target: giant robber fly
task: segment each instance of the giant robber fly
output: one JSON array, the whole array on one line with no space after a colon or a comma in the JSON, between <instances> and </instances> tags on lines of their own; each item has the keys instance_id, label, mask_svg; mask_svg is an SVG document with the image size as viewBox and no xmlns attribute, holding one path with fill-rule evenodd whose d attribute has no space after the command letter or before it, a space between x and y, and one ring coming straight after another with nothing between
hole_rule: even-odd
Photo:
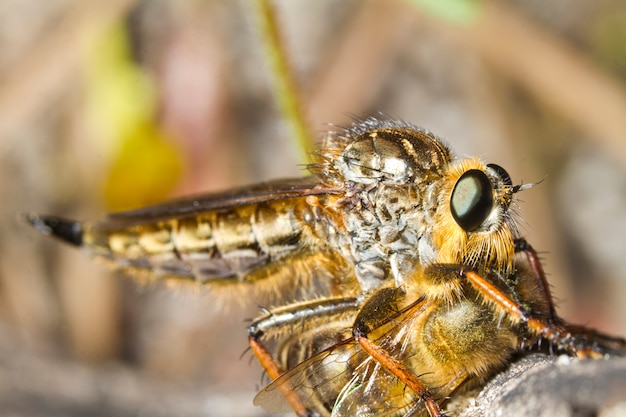
<instances>
[{"instance_id":1,"label":"giant robber fly","mask_svg":"<svg viewBox=\"0 0 626 417\"><path fill-rule=\"evenodd\" d=\"M27 215L28 221L40 231L66 241L133 274L156 279L185 280L216 288L229 288L240 294L265 293L279 305L262 313L248 328L250 347L273 382L259 393L254 402L272 412L294 411L298 416L384 416L443 415L444 401L456 392L481 384L506 365L512 356L538 345L549 346L549 352L594 359L623 351L626 342L568 323L558 318L537 252L519 235L512 206L515 195L532 185L514 185L504 168L475 159L454 160L450 150L432 133L403 122L373 117L328 134L310 169L311 177L271 182L215 194L192 197L145 208L112 214L98 222L76 222L50 216Z\"/></svg>"}]
</instances>

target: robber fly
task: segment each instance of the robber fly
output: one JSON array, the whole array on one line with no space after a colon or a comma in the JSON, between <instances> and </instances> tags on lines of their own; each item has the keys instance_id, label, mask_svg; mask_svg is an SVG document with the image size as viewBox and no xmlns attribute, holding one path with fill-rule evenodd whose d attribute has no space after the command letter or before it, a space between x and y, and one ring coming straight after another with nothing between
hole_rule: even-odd
<instances>
[{"instance_id":1,"label":"robber fly","mask_svg":"<svg viewBox=\"0 0 626 417\"><path fill-rule=\"evenodd\" d=\"M328 134L307 178L265 183L222 193L188 198L142 209L112 214L99 222L76 222L50 216L27 215L28 221L39 230L77 246L135 275L143 274L156 279L188 280L216 288L252 289L284 300L252 322L248 330L250 347L273 382L259 393L254 402L272 412L294 411L298 416L408 416L419 415L442 416L443 401L458 391L481 384L510 361L512 356L541 343L551 351L583 358L595 358L624 351L625 341L569 324L558 318L537 252L519 235L512 204L515 194L533 185L514 185L504 168L475 159L454 160L450 150L432 133L403 122L372 117Z\"/></svg>"}]
</instances>

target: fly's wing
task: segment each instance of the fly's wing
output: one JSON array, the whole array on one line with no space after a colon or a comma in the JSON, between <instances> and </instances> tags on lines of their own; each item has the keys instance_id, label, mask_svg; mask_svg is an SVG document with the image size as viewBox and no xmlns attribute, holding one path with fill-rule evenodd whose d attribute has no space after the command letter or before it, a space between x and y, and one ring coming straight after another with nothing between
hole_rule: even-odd
<instances>
[{"instance_id":1,"label":"fly's wing","mask_svg":"<svg viewBox=\"0 0 626 417\"><path fill-rule=\"evenodd\" d=\"M74 245L82 247L96 256L112 260L116 265L131 272L150 272L149 277L188 279L210 284L253 283L278 275L298 275L300 271L317 271L335 276L334 269L343 267L345 262L329 248L326 230L337 227L335 219L325 207L341 194L341 190L324 188L314 177L303 179L271 182L224 192L187 198L145 208L112 214L101 221L92 223L72 221L50 216L27 215L27 220L41 232L54 236ZM316 263L321 267L305 269Z\"/></svg>"},{"instance_id":2,"label":"fly's wing","mask_svg":"<svg viewBox=\"0 0 626 417\"><path fill-rule=\"evenodd\" d=\"M418 401L414 393L361 349L354 339L335 345L292 368L257 394L253 403L271 413L285 413L293 411L284 394L285 390L296 392L307 409L321 415L330 415L334 417L346 417L360 415L393 416L402 416Z\"/></svg>"},{"instance_id":3,"label":"fly's wing","mask_svg":"<svg viewBox=\"0 0 626 417\"><path fill-rule=\"evenodd\" d=\"M409 415L414 416L421 415L420 411L427 416L425 408L420 409L419 398L403 383L371 358L362 364L360 372L354 375L352 380L341 391L332 410L331 417L342 417L362 415L374 415L378 417L397 417ZM415 413L409 412L414 409Z\"/></svg>"},{"instance_id":4,"label":"fly's wing","mask_svg":"<svg viewBox=\"0 0 626 417\"><path fill-rule=\"evenodd\" d=\"M300 399L308 409L326 415L333 408L339 392L350 382L355 366L367 360L370 356L360 348L353 338L351 338L332 346L304 361L287 371L257 394L253 403L272 413L283 413L293 411L284 395L284 391L294 391L298 393Z\"/></svg>"},{"instance_id":5,"label":"fly's wing","mask_svg":"<svg viewBox=\"0 0 626 417\"><path fill-rule=\"evenodd\" d=\"M316 195L338 195L343 193L338 189L325 188L318 183L314 177L305 177L307 178L278 180L233 189L221 192L186 197L152 206L110 214L107 219L99 224L100 228L112 228L127 227L133 225L140 225L154 221L192 217L204 212L228 210L244 206Z\"/></svg>"},{"instance_id":6,"label":"fly's wing","mask_svg":"<svg viewBox=\"0 0 626 417\"><path fill-rule=\"evenodd\" d=\"M426 409L421 406L419 397L397 378L365 352L354 338L349 338L318 353L290 369L258 393L253 402L269 412L276 413L290 412L291 408L283 392L290 391L296 392L306 408L321 415L330 415L334 417L345 417L359 415L394 416L403 416L410 412L417 415ZM408 342L408 337L414 329L414 319L424 312L421 298L398 315L383 323L377 333L376 343L403 363L411 353Z\"/></svg>"}]
</instances>

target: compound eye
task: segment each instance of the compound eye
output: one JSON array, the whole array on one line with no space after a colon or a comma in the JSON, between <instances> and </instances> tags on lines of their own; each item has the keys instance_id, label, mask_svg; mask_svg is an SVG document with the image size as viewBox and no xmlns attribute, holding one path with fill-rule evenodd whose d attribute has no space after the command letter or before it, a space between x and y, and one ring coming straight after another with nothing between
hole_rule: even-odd
<instances>
[{"instance_id":1,"label":"compound eye","mask_svg":"<svg viewBox=\"0 0 626 417\"><path fill-rule=\"evenodd\" d=\"M503 182L506 186L511 187L512 187L513 184L510 176L506 170L500 166L496 164L487 164L487 167L493 170L496 174Z\"/></svg>"},{"instance_id":2,"label":"compound eye","mask_svg":"<svg viewBox=\"0 0 626 417\"><path fill-rule=\"evenodd\" d=\"M480 170L473 169L466 172L461 176L455 185L451 195L450 207L453 218L461 228L468 232L475 230L484 222L489 215L493 207L492 185L485 173Z\"/></svg>"}]
</instances>

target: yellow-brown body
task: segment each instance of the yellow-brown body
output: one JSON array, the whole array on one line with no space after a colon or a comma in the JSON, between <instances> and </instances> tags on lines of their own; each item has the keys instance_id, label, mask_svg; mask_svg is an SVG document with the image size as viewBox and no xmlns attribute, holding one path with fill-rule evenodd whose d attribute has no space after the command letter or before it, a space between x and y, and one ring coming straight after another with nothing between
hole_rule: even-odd
<instances>
[{"instance_id":1,"label":"yellow-brown body","mask_svg":"<svg viewBox=\"0 0 626 417\"><path fill-rule=\"evenodd\" d=\"M113 214L99 222L72 222L53 217L28 216L28 220L41 231L64 239L128 271L157 279L191 280L210 287L229 288L246 300L253 293L268 293L278 305L255 320L249 328L250 347L274 382L260 393L255 401L272 412L292 409L300 415L367 416L441 415L441 402L461 388L484 382L516 353L542 340L556 351L582 357L595 357L623 350L624 341L566 325L557 317L545 277L535 251L520 237L510 207L513 195L531 185L514 185L503 168L474 159L454 161L448 148L432 133L398 121L367 119L341 132L330 132L308 178L267 183L222 193L189 198L139 210Z\"/></svg>"}]
</instances>

